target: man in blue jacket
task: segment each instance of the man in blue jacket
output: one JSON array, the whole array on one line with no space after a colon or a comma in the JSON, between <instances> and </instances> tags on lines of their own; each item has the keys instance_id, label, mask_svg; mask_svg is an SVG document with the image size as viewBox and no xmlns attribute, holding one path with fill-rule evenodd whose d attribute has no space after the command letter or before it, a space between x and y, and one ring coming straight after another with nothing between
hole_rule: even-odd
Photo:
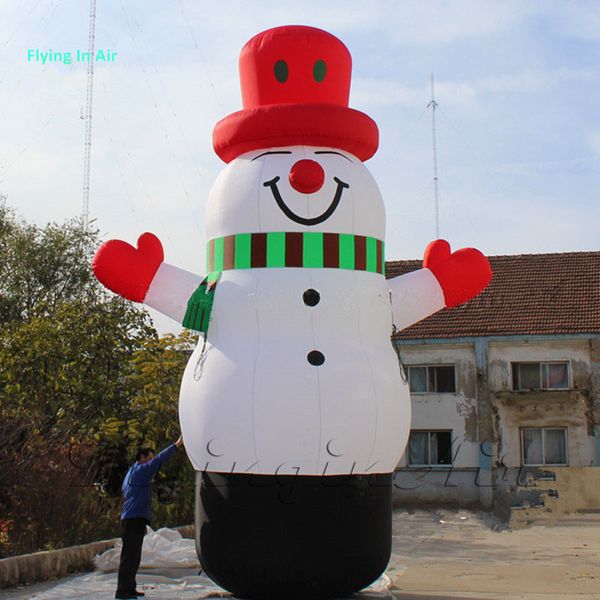
<instances>
[{"instance_id":1,"label":"man in blue jacket","mask_svg":"<svg viewBox=\"0 0 600 600\"><path fill-rule=\"evenodd\" d=\"M141 448L136 455L136 462L127 472L122 487L124 502L121 518L121 528L122 546L115 599L132 600L145 594L136 590L136 574L140 564L143 539L146 532L146 527L151 520L152 481L154 476L166 461L183 443L181 436L176 441L154 457L154 450L150 448Z\"/></svg>"}]
</instances>

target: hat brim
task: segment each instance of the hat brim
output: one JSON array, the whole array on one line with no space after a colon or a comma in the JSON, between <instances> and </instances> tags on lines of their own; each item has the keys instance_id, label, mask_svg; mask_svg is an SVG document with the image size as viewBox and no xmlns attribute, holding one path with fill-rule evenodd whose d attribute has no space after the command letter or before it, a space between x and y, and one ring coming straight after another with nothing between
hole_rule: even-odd
<instances>
[{"instance_id":1,"label":"hat brim","mask_svg":"<svg viewBox=\"0 0 600 600\"><path fill-rule=\"evenodd\" d=\"M377 125L370 117L359 111L343 106L328 104L276 104L238 111L224 118L216 124L213 133L213 146L216 153L226 164L241 154L257 149L298 145L330 147L347 151L364 162L372 157L378 148L379 134Z\"/></svg>"}]
</instances>

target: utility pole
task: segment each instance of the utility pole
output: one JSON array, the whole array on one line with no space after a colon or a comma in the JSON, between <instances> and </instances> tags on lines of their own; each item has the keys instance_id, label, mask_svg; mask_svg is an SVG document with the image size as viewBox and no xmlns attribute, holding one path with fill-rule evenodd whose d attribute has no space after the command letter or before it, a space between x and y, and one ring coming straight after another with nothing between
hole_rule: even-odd
<instances>
[{"instance_id":1,"label":"utility pole","mask_svg":"<svg viewBox=\"0 0 600 600\"><path fill-rule=\"evenodd\" d=\"M438 186L437 163L436 125L435 118L435 112L438 106L434 93L434 75L432 72L430 78L431 99L427 106L428 108L431 107L432 146L433 170L434 211L435 217L435 239L439 239L440 235L439 228L439 207Z\"/></svg>"},{"instance_id":2,"label":"utility pole","mask_svg":"<svg viewBox=\"0 0 600 600\"><path fill-rule=\"evenodd\" d=\"M89 59L87 71L85 110L82 118L85 122L84 149L83 182L83 196L82 221L84 229L87 230L89 221L90 176L91 164L92 134L92 116L95 46L96 6L96 0L90 0L89 30L88 41L88 53Z\"/></svg>"}]
</instances>

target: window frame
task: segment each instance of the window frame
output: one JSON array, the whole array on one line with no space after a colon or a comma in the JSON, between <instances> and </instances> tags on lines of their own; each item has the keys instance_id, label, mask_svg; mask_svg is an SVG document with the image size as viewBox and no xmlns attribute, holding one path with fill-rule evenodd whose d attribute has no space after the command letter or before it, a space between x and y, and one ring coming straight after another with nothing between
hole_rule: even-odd
<instances>
[{"instance_id":1,"label":"window frame","mask_svg":"<svg viewBox=\"0 0 600 600\"><path fill-rule=\"evenodd\" d=\"M555 467L569 466L568 435L568 426L542 426L540 427L521 427L520 430L521 456L521 467L546 467L550 466ZM548 430L559 430L564 431L565 451L565 463L525 463L525 455L524 457L525 450L523 437L525 430L540 430L542 435L542 455L544 462L546 457L545 446L545 432Z\"/></svg>"},{"instance_id":2,"label":"window frame","mask_svg":"<svg viewBox=\"0 0 600 600\"><path fill-rule=\"evenodd\" d=\"M548 360L546 361L511 361L511 387L512 391L519 392L554 391L567 391L573 389L572 380L572 369L571 360ZM543 387L543 365L564 364L567 366L567 387L555 388ZM536 363L539 367L539 387L534 389L528 388L517 388L515 378L515 368L519 365L535 365Z\"/></svg>"},{"instance_id":3,"label":"window frame","mask_svg":"<svg viewBox=\"0 0 600 600\"><path fill-rule=\"evenodd\" d=\"M410 395L445 394L457 394L457 371L455 363L441 364L415 364L405 365L406 371L406 378L409 388ZM450 392L444 391L441 392L429 390L430 376L429 369L441 368L442 367L449 367L453 368L454 376L454 391ZM410 368L426 368L426 373L427 391L421 392L415 392L410 389ZM434 380L437 388L437 373L434 372Z\"/></svg>"},{"instance_id":4,"label":"window frame","mask_svg":"<svg viewBox=\"0 0 600 600\"><path fill-rule=\"evenodd\" d=\"M409 433L409 441L406 448L406 465L407 467L419 469L420 468L452 468L454 463L453 448L453 429L411 429ZM431 463L431 433L450 433L450 449L449 447L450 462L445 464L435 463ZM413 433L428 433L428 446L427 450L430 463L410 463L410 436Z\"/></svg>"}]
</instances>

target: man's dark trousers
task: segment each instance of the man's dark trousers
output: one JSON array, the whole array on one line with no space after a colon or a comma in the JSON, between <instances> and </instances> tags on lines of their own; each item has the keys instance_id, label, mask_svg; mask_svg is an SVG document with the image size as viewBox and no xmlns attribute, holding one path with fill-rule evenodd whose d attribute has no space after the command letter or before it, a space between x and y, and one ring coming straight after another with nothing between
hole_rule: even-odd
<instances>
[{"instance_id":1,"label":"man's dark trousers","mask_svg":"<svg viewBox=\"0 0 600 600\"><path fill-rule=\"evenodd\" d=\"M118 576L118 581L116 597L135 597L136 583L136 574L140 564L141 558L143 539L146 532L146 526L148 522L145 518L130 518L121 520L121 530L122 546Z\"/></svg>"}]
</instances>

